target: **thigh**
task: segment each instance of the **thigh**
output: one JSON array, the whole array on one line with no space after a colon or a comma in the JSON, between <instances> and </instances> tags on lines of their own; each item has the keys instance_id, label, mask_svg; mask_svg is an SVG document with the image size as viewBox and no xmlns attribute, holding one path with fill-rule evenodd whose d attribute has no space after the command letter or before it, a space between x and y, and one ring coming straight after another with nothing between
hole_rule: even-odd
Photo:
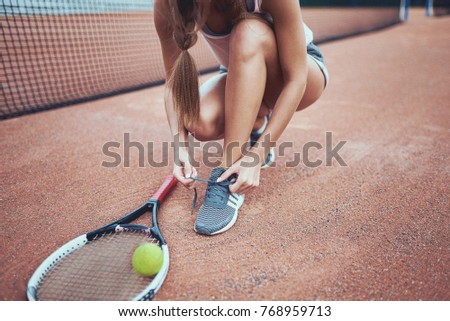
<instances>
[{"instance_id":1,"label":"thigh","mask_svg":"<svg viewBox=\"0 0 450 321\"><path fill-rule=\"evenodd\" d=\"M198 122L194 128L187 128L198 140L205 141L219 139L223 138L225 113L225 95L226 73L221 73L211 77L204 83L200 86L200 117Z\"/></svg>"},{"instance_id":2,"label":"thigh","mask_svg":"<svg viewBox=\"0 0 450 321\"><path fill-rule=\"evenodd\" d=\"M323 72L314 60L314 59L308 56L308 71L307 82L304 95L297 109L297 111L301 110L311 105L316 101L317 101L322 94L324 90L325 86L325 78Z\"/></svg>"},{"instance_id":3,"label":"thigh","mask_svg":"<svg viewBox=\"0 0 450 321\"><path fill-rule=\"evenodd\" d=\"M297 111L304 109L314 103L322 94L325 86L325 79L321 70L315 61L309 56L307 56L307 79L305 91L301 101L297 109ZM276 53L276 59L273 58L267 62L267 83L264 98L264 105L271 109L273 109L280 94L283 89L283 84L284 82L281 67L278 58L278 54ZM274 49L277 53L276 44Z\"/></svg>"},{"instance_id":4,"label":"thigh","mask_svg":"<svg viewBox=\"0 0 450 321\"><path fill-rule=\"evenodd\" d=\"M280 94L283 89L284 81L282 70L279 58L276 37L273 29L270 29L267 36L268 44L265 48L265 60L267 72L266 86L263 101L262 107L266 106L268 109L273 109ZM302 99L297 109L297 111L302 109L314 103L321 95L325 87L325 79L324 75L314 59L307 55L307 81L305 91Z\"/></svg>"}]
</instances>

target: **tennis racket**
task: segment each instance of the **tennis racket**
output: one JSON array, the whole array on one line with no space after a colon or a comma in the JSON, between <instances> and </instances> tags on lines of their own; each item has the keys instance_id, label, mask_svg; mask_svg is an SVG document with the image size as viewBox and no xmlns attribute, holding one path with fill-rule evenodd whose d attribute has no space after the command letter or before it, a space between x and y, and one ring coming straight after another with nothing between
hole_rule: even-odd
<instances>
[{"instance_id":1,"label":"tennis racket","mask_svg":"<svg viewBox=\"0 0 450 321\"><path fill-rule=\"evenodd\" d=\"M135 210L117 221L78 237L67 243L50 255L36 270L29 281L27 289L27 296L29 300L68 300L72 301L85 300L91 301L98 300L106 301L137 300L151 300L164 282L169 269L169 250L158 226L157 216L160 205L172 189L176 186L177 182L173 176L168 176L157 192L145 203ZM159 272L153 277L143 277L133 270L132 263L132 255L137 246L145 242L151 242L161 247L163 254L163 264ZM147 212L152 212L152 228L145 226L130 223Z\"/></svg>"}]
</instances>

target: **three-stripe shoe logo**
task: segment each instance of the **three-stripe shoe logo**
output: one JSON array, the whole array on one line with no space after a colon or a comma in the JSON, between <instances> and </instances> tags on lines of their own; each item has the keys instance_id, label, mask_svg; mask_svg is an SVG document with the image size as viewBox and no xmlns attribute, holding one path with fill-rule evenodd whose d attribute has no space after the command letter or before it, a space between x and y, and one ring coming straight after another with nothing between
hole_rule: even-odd
<instances>
[{"instance_id":1,"label":"three-stripe shoe logo","mask_svg":"<svg viewBox=\"0 0 450 321\"><path fill-rule=\"evenodd\" d=\"M242 204L244 199L244 196L239 194L234 193L230 193L227 205L237 210Z\"/></svg>"}]
</instances>

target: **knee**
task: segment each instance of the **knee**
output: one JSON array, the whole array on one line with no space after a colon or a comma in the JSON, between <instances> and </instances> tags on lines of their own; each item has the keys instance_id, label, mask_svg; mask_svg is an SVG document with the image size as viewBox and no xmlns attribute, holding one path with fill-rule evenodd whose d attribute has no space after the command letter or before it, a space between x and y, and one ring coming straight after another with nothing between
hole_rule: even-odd
<instances>
[{"instance_id":1,"label":"knee","mask_svg":"<svg viewBox=\"0 0 450 321\"><path fill-rule=\"evenodd\" d=\"M325 80L324 75L315 62L312 61L312 59L309 59L309 65L307 83L305 91L302 99L297 109L299 111L308 107L316 102L320 98L324 91L325 84Z\"/></svg>"},{"instance_id":2,"label":"knee","mask_svg":"<svg viewBox=\"0 0 450 321\"><path fill-rule=\"evenodd\" d=\"M316 90L316 91L305 94L302 99L299 105L296 110L296 111L300 111L314 104L320 97L323 91L324 90Z\"/></svg>"},{"instance_id":3,"label":"knee","mask_svg":"<svg viewBox=\"0 0 450 321\"><path fill-rule=\"evenodd\" d=\"M230 57L244 62L258 55L262 55L267 47L271 45L274 41L274 37L272 29L268 25L261 21L254 19L244 19L233 28L230 38Z\"/></svg>"},{"instance_id":4,"label":"knee","mask_svg":"<svg viewBox=\"0 0 450 321\"><path fill-rule=\"evenodd\" d=\"M205 106L201 107L199 118L197 122L193 124L185 124L186 129L199 141L206 141L215 140L221 138L220 136L221 130L219 121L219 117L213 113L213 111Z\"/></svg>"}]
</instances>

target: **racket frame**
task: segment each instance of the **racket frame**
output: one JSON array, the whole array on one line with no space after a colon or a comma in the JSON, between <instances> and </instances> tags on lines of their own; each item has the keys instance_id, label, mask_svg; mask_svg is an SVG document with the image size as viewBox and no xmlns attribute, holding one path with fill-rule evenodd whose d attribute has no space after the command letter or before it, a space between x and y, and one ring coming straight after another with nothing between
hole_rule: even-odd
<instances>
[{"instance_id":1,"label":"racket frame","mask_svg":"<svg viewBox=\"0 0 450 321\"><path fill-rule=\"evenodd\" d=\"M151 300L162 285L167 275L170 263L168 246L161 233L158 225L157 216L159 206L172 189L176 186L177 182L173 175L167 177L157 192L145 203L133 211L121 218L105 226L74 238L59 248L46 258L35 271L29 281L27 287L27 297L29 301L37 301L36 290L48 272L66 256L102 235L112 233L116 233L125 230L135 230L144 231L151 234L158 242L163 252L163 265L158 273L143 291L130 300L135 301L144 301ZM150 211L152 212L152 227L130 223Z\"/></svg>"}]
</instances>

